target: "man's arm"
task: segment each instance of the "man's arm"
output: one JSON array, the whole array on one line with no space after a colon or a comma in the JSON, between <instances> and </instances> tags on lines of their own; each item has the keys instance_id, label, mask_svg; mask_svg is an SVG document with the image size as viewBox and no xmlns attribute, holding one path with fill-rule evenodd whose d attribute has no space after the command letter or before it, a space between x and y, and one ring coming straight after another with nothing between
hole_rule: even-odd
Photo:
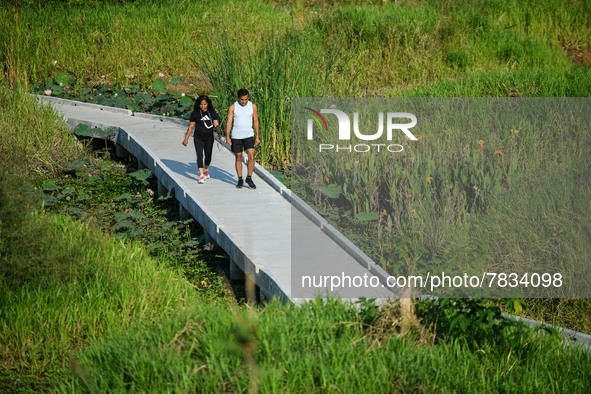
<instances>
[{"instance_id":1,"label":"man's arm","mask_svg":"<svg viewBox=\"0 0 591 394\"><path fill-rule=\"evenodd\" d=\"M230 137L230 133L233 121L234 109L234 104L233 104L229 107L227 116L226 133L226 141L230 146L232 143Z\"/></svg>"},{"instance_id":2,"label":"man's arm","mask_svg":"<svg viewBox=\"0 0 591 394\"><path fill-rule=\"evenodd\" d=\"M256 138L255 139L255 146L259 145L260 141L259 136L259 127L258 110L256 104L252 103L253 111L253 124Z\"/></svg>"}]
</instances>

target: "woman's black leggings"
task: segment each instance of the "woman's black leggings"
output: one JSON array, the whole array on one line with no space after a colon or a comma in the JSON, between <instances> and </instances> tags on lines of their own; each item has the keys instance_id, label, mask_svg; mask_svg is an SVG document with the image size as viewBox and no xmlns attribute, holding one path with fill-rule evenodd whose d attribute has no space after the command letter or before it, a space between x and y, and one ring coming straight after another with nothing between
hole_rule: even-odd
<instances>
[{"instance_id":1,"label":"woman's black leggings","mask_svg":"<svg viewBox=\"0 0 591 394\"><path fill-rule=\"evenodd\" d=\"M213 137L206 139L202 139L195 135L194 139L194 143L197 156L197 162L198 168L204 168L204 163L207 167L211 163L213 146L214 141Z\"/></svg>"}]
</instances>

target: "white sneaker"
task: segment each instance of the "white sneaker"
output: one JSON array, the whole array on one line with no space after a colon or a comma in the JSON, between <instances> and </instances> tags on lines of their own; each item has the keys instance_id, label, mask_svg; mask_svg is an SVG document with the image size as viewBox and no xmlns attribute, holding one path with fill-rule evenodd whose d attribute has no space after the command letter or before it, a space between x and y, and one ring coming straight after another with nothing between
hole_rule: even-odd
<instances>
[{"instance_id":1,"label":"white sneaker","mask_svg":"<svg viewBox=\"0 0 591 394\"><path fill-rule=\"evenodd\" d=\"M200 175L198 182L200 184L204 184L205 182L205 177L204 175Z\"/></svg>"},{"instance_id":2,"label":"white sneaker","mask_svg":"<svg viewBox=\"0 0 591 394\"><path fill-rule=\"evenodd\" d=\"M205 170L204 173L205 180L206 179L210 179L209 170Z\"/></svg>"}]
</instances>

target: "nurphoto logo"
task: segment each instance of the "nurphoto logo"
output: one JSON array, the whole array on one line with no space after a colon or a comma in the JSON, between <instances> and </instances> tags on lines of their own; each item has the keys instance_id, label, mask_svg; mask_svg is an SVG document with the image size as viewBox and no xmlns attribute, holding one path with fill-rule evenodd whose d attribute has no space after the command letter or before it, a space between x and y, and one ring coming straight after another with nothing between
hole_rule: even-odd
<instances>
[{"instance_id":1,"label":"nurphoto logo","mask_svg":"<svg viewBox=\"0 0 591 394\"><path fill-rule=\"evenodd\" d=\"M313 113L312 118L307 120L307 140L314 140L314 121L319 126L320 130L325 129L327 133L329 130L327 121L321 114L331 114L336 116L338 123L338 139L344 141L351 141L351 121L349 115L343 111L334 108L317 110L307 107L303 107ZM418 140L409 130L417 124L417 119L414 114L403 112L387 112L386 117L386 141L391 142L396 131L400 131L404 133L409 140ZM380 152L381 148L393 153L403 152L404 148L401 144L390 144L380 143L348 145L332 144L321 143L319 146L319 152L328 151L345 151L362 153L372 151ZM368 130L360 131L359 124L359 112L353 112L353 131L356 138L363 141L375 141L383 137L384 131L384 112L378 112L378 121L377 132L367 133ZM406 123L397 123L401 119L406 119L411 121Z\"/></svg>"}]
</instances>

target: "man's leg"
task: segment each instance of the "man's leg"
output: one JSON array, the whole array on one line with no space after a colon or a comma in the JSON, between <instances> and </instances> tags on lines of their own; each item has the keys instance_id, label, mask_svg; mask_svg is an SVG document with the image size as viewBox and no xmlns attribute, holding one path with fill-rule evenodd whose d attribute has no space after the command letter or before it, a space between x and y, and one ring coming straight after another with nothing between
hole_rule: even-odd
<instances>
[{"instance_id":1,"label":"man's leg","mask_svg":"<svg viewBox=\"0 0 591 394\"><path fill-rule=\"evenodd\" d=\"M238 178L241 178L242 176L242 153L236 153L235 156L235 165L236 171Z\"/></svg>"},{"instance_id":2,"label":"man's leg","mask_svg":"<svg viewBox=\"0 0 591 394\"><path fill-rule=\"evenodd\" d=\"M247 155L248 159L247 168L247 176L251 176L254 170L254 163L255 165L254 154L255 150L253 149L247 149Z\"/></svg>"},{"instance_id":3,"label":"man's leg","mask_svg":"<svg viewBox=\"0 0 591 394\"><path fill-rule=\"evenodd\" d=\"M246 182L251 189L256 189L256 187L253 181L252 180L251 176L254 170L254 166L255 162L254 157L254 148L249 148L251 149L247 149L248 160L247 167L247 173Z\"/></svg>"},{"instance_id":4,"label":"man's leg","mask_svg":"<svg viewBox=\"0 0 591 394\"><path fill-rule=\"evenodd\" d=\"M237 183L236 188L242 188L244 182L242 176L242 152L238 153L235 153L236 158L235 165L238 178L238 182Z\"/></svg>"}]
</instances>

